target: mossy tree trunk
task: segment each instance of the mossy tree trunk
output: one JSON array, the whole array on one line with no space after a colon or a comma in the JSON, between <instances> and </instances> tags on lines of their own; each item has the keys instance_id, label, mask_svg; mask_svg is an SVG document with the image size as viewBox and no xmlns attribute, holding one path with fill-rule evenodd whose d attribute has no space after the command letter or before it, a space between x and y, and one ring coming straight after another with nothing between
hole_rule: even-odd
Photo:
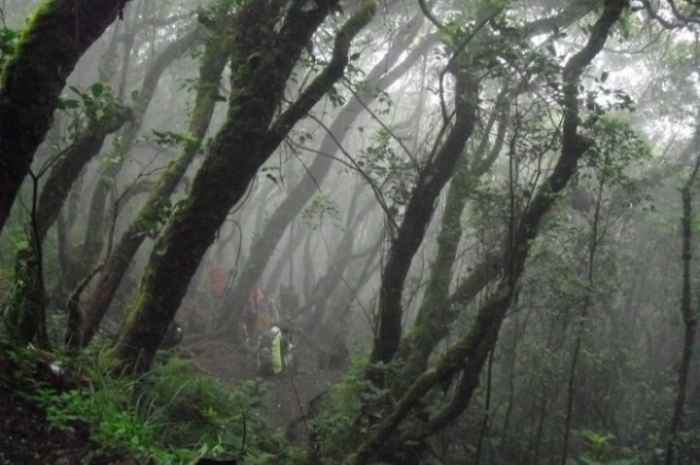
<instances>
[{"instance_id":1,"label":"mossy tree trunk","mask_svg":"<svg viewBox=\"0 0 700 465\"><path fill-rule=\"evenodd\" d=\"M46 301L41 262L36 252L36 248L31 245L18 251L15 263L14 285L10 293L8 300L5 304L5 323L8 333L14 342L20 346L36 341L39 347L48 348L49 343L46 331L46 317L45 313Z\"/></svg>"},{"instance_id":2,"label":"mossy tree trunk","mask_svg":"<svg viewBox=\"0 0 700 465\"><path fill-rule=\"evenodd\" d=\"M285 13L285 2L256 2L246 3L237 14L232 45L231 95L226 121L210 146L207 158L194 179L190 197L178 207L155 245L140 285L138 298L127 319L112 353L117 364L127 371L140 371L148 369L186 290L187 285L229 211L242 197L259 169L290 131L342 76L349 59L348 54L352 39L372 19L376 6L373 1L363 1L361 9L343 25L336 37L333 55L329 63L300 96L274 120L275 112L280 107L286 85L304 49L317 29L338 3L333 1L316 3L310 11L299 2L292 2Z\"/></svg>"},{"instance_id":3,"label":"mossy tree trunk","mask_svg":"<svg viewBox=\"0 0 700 465\"><path fill-rule=\"evenodd\" d=\"M430 277L426 289L413 329L401 342L400 353L405 363L403 379L410 380L426 369L429 356L438 343L447 336L451 324L459 313L448 309L456 306L461 307L467 302L463 299L448 305L450 297L450 286L453 276L453 268L462 234L462 217L464 209L480 177L489 170L500 152L503 145L510 109L507 103L510 93L506 86L499 97L497 105L483 133L483 138L472 157L465 156L459 160L457 171L449 186L440 231L438 235L436 257L431 267ZM496 278L500 267L492 260L485 266L478 267L472 274L480 278L469 292L462 292L461 297L473 297L490 281ZM488 140L492 127L498 122L497 132L493 145L489 147Z\"/></svg>"},{"instance_id":4,"label":"mossy tree trunk","mask_svg":"<svg viewBox=\"0 0 700 465\"><path fill-rule=\"evenodd\" d=\"M80 262L81 272L79 278L91 272L97 263L103 250L106 236L106 217L105 213L109 196L114 186L116 178L127 160L132 147L141 131L148 108L156 92L161 76L168 67L199 43L203 36L199 27L187 32L166 46L152 61L147 70L132 111L132 119L115 141L112 153L106 154L110 157L108 162L104 163L97 182L91 195L85 235ZM127 59L130 52L130 47L126 49Z\"/></svg>"},{"instance_id":5,"label":"mossy tree trunk","mask_svg":"<svg viewBox=\"0 0 700 465\"><path fill-rule=\"evenodd\" d=\"M473 130L475 122L479 88L476 78L460 65L459 69L450 70L455 74L455 120L446 137L444 142L436 151L429 164L419 175L416 186L406 207L405 215L390 249L382 280L379 301L379 322L370 361L387 363L392 360L398 348L402 333L402 297L405 280L414 256L421 244L435 208L435 203L440 193L453 174L458 161Z\"/></svg>"},{"instance_id":6,"label":"mossy tree trunk","mask_svg":"<svg viewBox=\"0 0 700 465\"><path fill-rule=\"evenodd\" d=\"M457 288L450 296L449 290L453 275L452 270L462 232L461 217L469 196L480 177L490 169L501 151L510 117L510 100L525 89L524 85L530 77L524 77L511 90L507 81L498 97L494 111L486 125L483 138L471 156L466 156L459 160L457 170L448 190L445 209L437 242L437 251L425 293L413 329L401 342L400 351L404 365L402 379L411 380L426 368L429 356L440 341L447 336L450 326L460 313L454 308L464 308L490 282L496 278L501 270L496 254L489 254ZM547 32L553 28L565 28L592 10L593 2L572 2L561 12L554 16L525 25L523 31L526 37ZM489 147L489 134L496 123L497 129L493 145Z\"/></svg>"},{"instance_id":7,"label":"mossy tree trunk","mask_svg":"<svg viewBox=\"0 0 700 465\"><path fill-rule=\"evenodd\" d=\"M35 151L44 138L50 126L53 114L66 81L81 56L102 34L107 27L119 16L128 0L96 0L88 2L76 2L72 0L47 0L38 9L22 33L20 42L13 56L3 69L0 78L0 232L4 226L20 186L28 173Z\"/></svg>"},{"instance_id":8,"label":"mossy tree trunk","mask_svg":"<svg viewBox=\"0 0 700 465\"><path fill-rule=\"evenodd\" d=\"M83 346L90 342L112 301L122 279L139 248L145 239L150 236L162 219L170 198L199 150L210 124L216 103L219 98L219 86L224 68L229 56L228 46L230 42L227 31L228 22L223 19L207 40L201 64L197 92L188 130L188 140L179 158L168 167L166 172L161 176L156 187L134 220L120 239L106 262L98 283L86 304L80 338Z\"/></svg>"},{"instance_id":9,"label":"mossy tree trunk","mask_svg":"<svg viewBox=\"0 0 700 465\"><path fill-rule=\"evenodd\" d=\"M78 138L60 155L60 159L56 162L42 188L38 203L37 217L39 241L43 242L49 229L55 222L69 194L72 187L89 161L99 153L107 136L120 129L130 116L130 112L126 107L116 106L111 111L97 121L92 122Z\"/></svg>"},{"instance_id":10,"label":"mossy tree trunk","mask_svg":"<svg viewBox=\"0 0 700 465\"><path fill-rule=\"evenodd\" d=\"M434 367L428 369L415 379L388 414L373 429L365 440L346 461L353 465L364 465L382 449L396 448L408 441L419 442L443 428L464 412L479 381L479 377L488 355L495 345L501 325L514 296L517 283L524 269L532 240L536 237L540 223L577 169L579 159L592 143L579 134L579 106L578 102L580 77L585 69L602 49L613 25L617 22L627 4L626 0L607 0L601 15L592 28L587 44L567 61L562 74L564 114L561 139L562 144L561 153L552 173L544 182L519 220L503 260L505 272L493 294L482 305L469 332L461 338L441 356ZM399 434L395 445L390 441L401 424L413 410L417 408L424 396L443 380L452 378L459 373L463 374L452 398L447 405L428 419L423 428L412 425Z\"/></svg>"},{"instance_id":11,"label":"mossy tree trunk","mask_svg":"<svg viewBox=\"0 0 700 465\"><path fill-rule=\"evenodd\" d=\"M234 287L226 297L221 314L223 320L232 325L238 325L242 308L240 303L246 302L253 289L258 283L273 254L289 225L300 213L316 192L328 175L333 165L333 154L338 151L337 144L343 141L357 118L379 95L406 73L417 60L428 50L434 39L429 37L418 47L414 48L408 56L397 65L397 61L414 39L422 23L422 17L418 16L407 23L383 58L369 73L364 81L357 86L358 90L355 96L343 107L330 126L319 147L319 154L306 171L308 172L275 210L250 248L249 259L237 279Z\"/></svg>"},{"instance_id":12,"label":"mossy tree trunk","mask_svg":"<svg viewBox=\"0 0 700 465\"><path fill-rule=\"evenodd\" d=\"M467 336L457 343L456 347L466 341L462 365L458 370L462 376L452 401L429 421L427 430L431 434L443 428L465 410L479 381L479 376L489 353L495 345L500 327L515 294L518 281L522 274L532 241L537 235L540 223L576 171L579 160L593 142L579 134L579 106L578 102L580 78L584 70L603 48L612 27L616 23L627 3L625 0L607 0L602 14L594 25L586 46L568 60L562 72L564 114L561 139L561 154L552 173L545 181L524 212L518 224L503 260L504 275L494 293L480 308L474 325Z\"/></svg>"}]
</instances>

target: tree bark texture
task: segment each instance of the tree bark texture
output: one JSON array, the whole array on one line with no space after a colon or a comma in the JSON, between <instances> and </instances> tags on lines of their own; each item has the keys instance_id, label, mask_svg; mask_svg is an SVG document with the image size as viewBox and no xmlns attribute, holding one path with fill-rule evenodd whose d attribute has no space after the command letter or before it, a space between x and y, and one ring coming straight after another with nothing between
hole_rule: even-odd
<instances>
[{"instance_id":1,"label":"tree bark texture","mask_svg":"<svg viewBox=\"0 0 700 465\"><path fill-rule=\"evenodd\" d=\"M83 168L101 151L106 137L110 134L120 129L129 118L131 113L126 107L117 106L102 118L89 125L76 141L61 154L59 159L53 167L41 191L37 209L38 232L39 239L42 243L49 229L55 222L66 200L75 181L79 178Z\"/></svg>"},{"instance_id":2,"label":"tree bark texture","mask_svg":"<svg viewBox=\"0 0 700 465\"><path fill-rule=\"evenodd\" d=\"M115 180L128 157L129 153L141 130L149 106L157 90L158 84L163 73L170 65L199 43L202 38L202 32L199 28L195 28L167 45L153 60L147 70L132 112L133 118L115 142L113 151L110 155L110 160L103 167L91 196L87 226L81 257L82 275L89 273L95 266L103 250L105 235L105 215L109 194L114 186ZM126 51L128 57L131 51L129 47Z\"/></svg>"},{"instance_id":3,"label":"tree bark texture","mask_svg":"<svg viewBox=\"0 0 700 465\"><path fill-rule=\"evenodd\" d=\"M232 54L231 97L226 121L212 143L207 157L194 180L191 195L174 213L155 245L141 283L138 298L129 315L113 351L117 363L128 371L141 371L149 368L156 351L182 299L189 281L232 206L243 197L258 170L292 128L331 87L343 75L352 39L371 19L376 8L373 2L365 1L360 11L346 22L337 35L332 59L327 66L297 99L273 122L275 111L280 105L287 82L302 52L317 29L335 6L335 2L322 2L307 12L300 3L294 2L286 12L284 23L279 28L275 27L284 7L280 2L251 2L242 7L235 22Z\"/></svg>"},{"instance_id":4,"label":"tree bark texture","mask_svg":"<svg viewBox=\"0 0 700 465\"><path fill-rule=\"evenodd\" d=\"M494 257L478 267L470 276L478 279L477 286L471 286L470 292L462 292L461 296L470 300L461 299L448 306L450 294L449 290L453 275L453 268L462 234L462 214L477 181L490 168L500 152L503 144L508 120L509 106L504 104L507 96L506 87L499 97L499 103L484 131L484 138L471 158L466 156L459 160L456 174L453 178L448 189L446 203L438 236L436 257L432 265L428 284L412 330L401 342L400 353L406 364L403 378L410 380L425 370L430 355L439 342L448 334L450 325L459 313L455 311L449 311L448 307L455 306L463 307L484 287L496 277L500 268ZM498 119L498 129L493 145L490 149L487 141L492 127ZM464 289L464 282L459 288Z\"/></svg>"},{"instance_id":5,"label":"tree bark texture","mask_svg":"<svg viewBox=\"0 0 700 465\"><path fill-rule=\"evenodd\" d=\"M541 221L576 170L578 160L592 143L578 134L579 119L578 90L580 78L584 70L601 50L613 26L618 20L627 4L627 0L608 0L601 15L594 25L586 45L569 59L563 70L564 114L561 154L552 173L545 181L524 213L515 231L513 245L506 253L504 262L505 274L494 293L482 306L470 331L447 350L434 366L421 374L402 396L393 409L373 430L347 462L353 465L364 465L384 446L411 411L419 405L421 399L439 382L461 372L462 376L459 387L448 405L431 417L423 431L412 428L402 435L405 440L426 437L442 429L461 414L468 404L488 355L495 345L500 327L513 298L517 281L523 271L531 242L536 236Z\"/></svg>"},{"instance_id":6,"label":"tree bark texture","mask_svg":"<svg viewBox=\"0 0 700 465\"><path fill-rule=\"evenodd\" d=\"M459 161L457 172L450 185L438 240L438 249L424 298L413 329L401 343L400 352L406 363L403 377L411 380L426 368L428 358L439 341L446 337L451 323L459 316L459 311L439 311L451 307L463 308L491 281L497 277L501 269L496 255L487 256L453 294L449 296L449 287L452 280L452 268L462 231L461 216L468 197L479 177L489 170L501 151L510 115L510 99L524 90L523 84L528 80L524 77L512 92L506 83L498 97L495 110L487 123L482 141L471 157L465 157ZM590 11L594 5L590 2L572 2L562 13L524 26L524 36L531 36L555 28L566 27ZM487 153L489 132L496 122L498 127L493 145Z\"/></svg>"},{"instance_id":7,"label":"tree bark texture","mask_svg":"<svg viewBox=\"0 0 700 465\"><path fill-rule=\"evenodd\" d=\"M138 249L164 214L163 210L199 150L210 124L214 109L219 96L219 86L224 68L229 57L229 49L230 38L226 35L227 25L223 20L217 31L213 31L207 40L200 70L200 74L194 106L188 129L189 138L179 158L169 165L165 173L160 177L156 186L134 220L122 236L107 260L97 285L86 304L82 329L82 344L87 345L92 339Z\"/></svg>"},{"instance_id":8,"label":"tree bark texture","mask_svg":"<svg viewBox=\"0 0 700 465\"><path fill-rule=\"evenodd\" d=\"M225 300L222 317L233 324L238 324L241 308L241 302L245 302L260 279L287 227L300 213L330 172L333 162L331 155L338 151L337 143L342 142L357 118L363 111L366 106L371 104L381 93L407 72L414 63L426 52L433 40L426 40L399 64L394 66L406 48L410 45L422 23L420 16L406 24L405 29L383 58L369 73L352 100L346 104L335 118L321 142L318 155L309 167L307 176L304 176L270 217L261 233L251 246L249 259L238 278L234 287Z\"/></svg>"},{"instance_id":9,"label":"tree bark texture","mask_svg":"<svg viewBox=\"0 0 700 465\"><path fill-rule=\"evenodd\" d=\"M44 2L38 9L22 33L20 41L14 55L3 69L0 78L0 232L5 224L17 193L29 170L35 151L44 138L50 126L53 114L66 81L81 56L102 34L107 27L119 16L128 0L96 0L88 2L77 2L70 0L53 0Z\"/></svg>"},{"instance_id":10,"label":"tree bark texture","mask_svg":"<svg viewBox=\"0 0 700 465\"><path fill-rule=\"evenodd\" d=\"M444 142L429 165L420 175L409 202L397 235L391 246L382 281L379 304L379 327L374 343L370 361L388 363L392 359L398 348L402 332L402 297L404 285L412 260L422 241L433 214L436 200L453 173L456 165L474 128L478 96L478 85L474 77L467 70L459 69L455 71L455 121Z\"/></svg>"}]
</instances>

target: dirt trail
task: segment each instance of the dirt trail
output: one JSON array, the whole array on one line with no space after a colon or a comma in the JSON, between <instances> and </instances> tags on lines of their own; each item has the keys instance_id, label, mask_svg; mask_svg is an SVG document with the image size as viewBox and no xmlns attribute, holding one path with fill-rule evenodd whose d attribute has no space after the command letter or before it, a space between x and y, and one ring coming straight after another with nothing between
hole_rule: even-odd
<instances>
[{"instance_id":1,"label":"dirt trail","mask_svg":"<svg viewBox=\"0 0 700 465\"><path fill-rule=\"evenodd\" d=\"M254 354L241 353L233 344L217 341L210 341L189 349L194 364L202 371L228 384L236 384L242 381L257 379L262 383L267 394L266 411L271 426L284 429L292 421L305 414L309 401L327 389L342 376L342 370L321 370L317 367L316 354L306 348L299 348L295 354L298 369L294 372L285 371L278 375L270 377L260 377L257 373Z\"/></svg>"}]
</instances>

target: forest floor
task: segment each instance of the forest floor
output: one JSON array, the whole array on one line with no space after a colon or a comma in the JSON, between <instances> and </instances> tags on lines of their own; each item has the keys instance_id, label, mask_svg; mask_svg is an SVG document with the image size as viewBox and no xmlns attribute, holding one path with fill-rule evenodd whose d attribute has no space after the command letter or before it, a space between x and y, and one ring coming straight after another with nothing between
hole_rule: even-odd
<instances>
[{"instance_id":1,"label":"forest floor","mask_svg":"<svg viewBox=\"0 0 700 465\"><path fill-rule=\"evenodd\" d=\"M319 370L316 364L316 354L304 347L300 347L296 353L297 369L293 372L285 372L274 377L261 378L257 376L254 356L243 354L231 344L215 340L188 349L191 360L200 371L233 386L242 380L258 379L264 382L266 397L266 413L271 427L285 429L291 423L295 423L308 413L306 409L311 401L326 391L343 376L344 368Z\"/></svg>"},{"instance_id":2,"label":"forest floor","mask_svg":"<svg viewBox=\"0 0 700 465\"><path fill-rule=\"evenodd\" d=\"M54 397L89 383L88 380L57 376L51 370L53 355L37 350L31 350L31 355L20 356L6 345L0 342L0 465L153 465L130 456L120 448L118 452L101 449L91 438L91 425L85 422L71 419L61 421L62 428L51 425L44 405L46 396ZM300 350L299 370L264 379L256 376L255 358L221 341L211 341L193 350L185 351L196 368L202 373L216 378L233 387L242 380L256 379L263 384L265 415L270 426L299 438L306 435L306 407L341 377L342 370L318 370L311 354Z\"/></svg>"},{"instance_id":3,"label":"forest floor","mask_svg":"<svg viewBox=\"0 0 700 465\"><path fill-rule=\"evenodd\" d=\"M139 462L120 453L115 453L96 450L90 439L89 424L75 420L69 429L61 430L52 427L47 420L45 411L35 397L38 393L39 388L50 385L49 380L38 371L30 374L16 368L15 363L0 349L0 465L138 465Z\"/></svg>"}]
</instances>

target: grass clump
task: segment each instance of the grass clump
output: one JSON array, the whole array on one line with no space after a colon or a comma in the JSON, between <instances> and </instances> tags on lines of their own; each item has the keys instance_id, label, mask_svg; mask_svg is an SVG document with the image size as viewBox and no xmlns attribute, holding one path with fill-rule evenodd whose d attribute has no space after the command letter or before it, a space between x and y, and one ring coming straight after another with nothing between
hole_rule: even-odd
<instances>
[{"instance_id":1,"label":"grass clump","mask_svg":"<svg viewBox=\"0 0 700 465\"><path fill-rule=\"evenodd\" d=\"M126 451L138 458L149 459L161 465L186 465L203 456L218 458L238 458L240 463L260 465L279 462L287 448L281 438L270 433L262 417L262 391L256 382L246 382L232 388L198 372L190 362L173 357L165 364L138 379L114 378L105 370L90 368L88 377L91 381L89 387L60 393L47 389L39 390L38 400L46 408L48 421L56 428L72 428L76 421L85 421L91 426L91 439L101 450Z\"/></svg>"}]
</instances>

